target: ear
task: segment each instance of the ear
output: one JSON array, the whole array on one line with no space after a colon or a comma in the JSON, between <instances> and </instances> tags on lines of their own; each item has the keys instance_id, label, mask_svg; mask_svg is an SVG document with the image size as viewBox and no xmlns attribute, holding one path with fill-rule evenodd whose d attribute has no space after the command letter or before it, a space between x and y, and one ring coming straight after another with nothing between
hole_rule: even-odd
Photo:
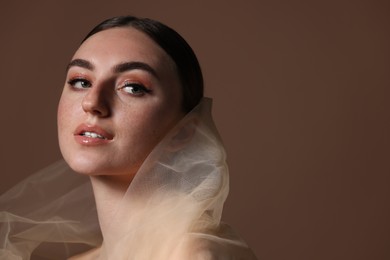
<instances>
[{"instance_id":1,"label":"ear","mask_svg":"<svg viewBox=\"0 0 390 260\"><path fill-rule=\"evenodd\" d=\"M194 135L199 122L197 118L195 116L193 117L187 118L186 117L185 122L178 127L173 135L169 145L169 150L172 152L178 151L188 144L192 139Z\"/></svg>"}]
</instances>

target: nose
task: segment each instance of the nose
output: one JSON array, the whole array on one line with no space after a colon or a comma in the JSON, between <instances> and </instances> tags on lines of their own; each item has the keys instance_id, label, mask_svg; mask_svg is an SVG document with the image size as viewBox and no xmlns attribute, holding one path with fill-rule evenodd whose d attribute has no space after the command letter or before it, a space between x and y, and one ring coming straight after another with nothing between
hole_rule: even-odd
<instances>
[{"instance_id":1,"label":"nose","mask_svg":"<svg viewBox=\"0 0 390 260\"><path fill-rule=\"evenodd\" d=\"M99 86L95 86L95 87L90 88L84 97L82 101L82 107L85 112L88 113L92 114L99 117L108 117L110 114L110 110L109 93Z\"/></svg>"}]
</instances>

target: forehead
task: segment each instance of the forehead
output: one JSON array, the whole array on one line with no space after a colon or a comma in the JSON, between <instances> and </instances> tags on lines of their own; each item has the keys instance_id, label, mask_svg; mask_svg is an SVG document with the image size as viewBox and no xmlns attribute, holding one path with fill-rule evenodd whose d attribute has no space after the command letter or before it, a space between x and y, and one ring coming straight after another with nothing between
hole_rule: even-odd
<instances>
[{"instance_id":1,"label":"forehead","mask_svg":"<svg viewBox=\"0 0 390 260\"><path fill-rule=\"evenodd\" d=\"M73 57L73 59L79 58L88 60L95 64L99 65L100 63L108 66L117 64L122 62L135 61L144 62L156 68L168 66L174 68L174 63L165 51L154 42L149 36L142 32L131 27L122 27L120 28L112 28L97 33L88 38L79 48Z\"/></svg>"}]
</instances>

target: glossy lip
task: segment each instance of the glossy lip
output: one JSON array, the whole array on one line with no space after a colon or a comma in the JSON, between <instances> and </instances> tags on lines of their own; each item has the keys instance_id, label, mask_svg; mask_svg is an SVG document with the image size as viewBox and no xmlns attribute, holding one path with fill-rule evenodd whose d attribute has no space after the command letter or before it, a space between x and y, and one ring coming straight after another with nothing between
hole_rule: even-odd
<instances>
[{"instance_id":1,"label":"glossy lip","mask_svg":"<svg viewBox=\"0 0 390 260\"><path fill-rule=\"evenodd\" d=\"M79 144L86 145L99 145L106 144L113 140L113 135L109 133L103 129L97 126L93 126L85 124L81 124L81 125L77 127L74 133L74 136L76 140ZM81 134L85 132L93 132L100 135L104 137L104 139L88 137Z\"/></svg>"}]
</instances>

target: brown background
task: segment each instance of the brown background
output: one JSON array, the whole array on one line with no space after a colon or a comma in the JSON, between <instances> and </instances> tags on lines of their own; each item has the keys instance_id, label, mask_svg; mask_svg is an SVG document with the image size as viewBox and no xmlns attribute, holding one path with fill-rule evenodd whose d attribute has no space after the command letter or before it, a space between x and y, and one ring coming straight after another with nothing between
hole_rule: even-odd
<instances>
[{"instance_id":1,"label":"brown background","mask_svg":"<svg viewBox=\"0 0 390 260\"><path fill-rule=\"evenodd\" d=\"M63 83L65 66L81 40L91 27L103 19L120 14L133 14L155 18L173 27L187 39L198 55L205 75L207 95L214 98L214 116L227 148L231 173L231 193L226 205L224 220L232 225L247 241L260 259L390 259L390 195L389 138L390 6L388 1L294 1L286 0L264 1L249 0L239 1L91 1L84 0L48 1L36 0L1 4L0 18L1 46L0 74L1 148L1 193L29 174L60 158L56 137L56 107Z\"/></svg>"}]
</instances>

